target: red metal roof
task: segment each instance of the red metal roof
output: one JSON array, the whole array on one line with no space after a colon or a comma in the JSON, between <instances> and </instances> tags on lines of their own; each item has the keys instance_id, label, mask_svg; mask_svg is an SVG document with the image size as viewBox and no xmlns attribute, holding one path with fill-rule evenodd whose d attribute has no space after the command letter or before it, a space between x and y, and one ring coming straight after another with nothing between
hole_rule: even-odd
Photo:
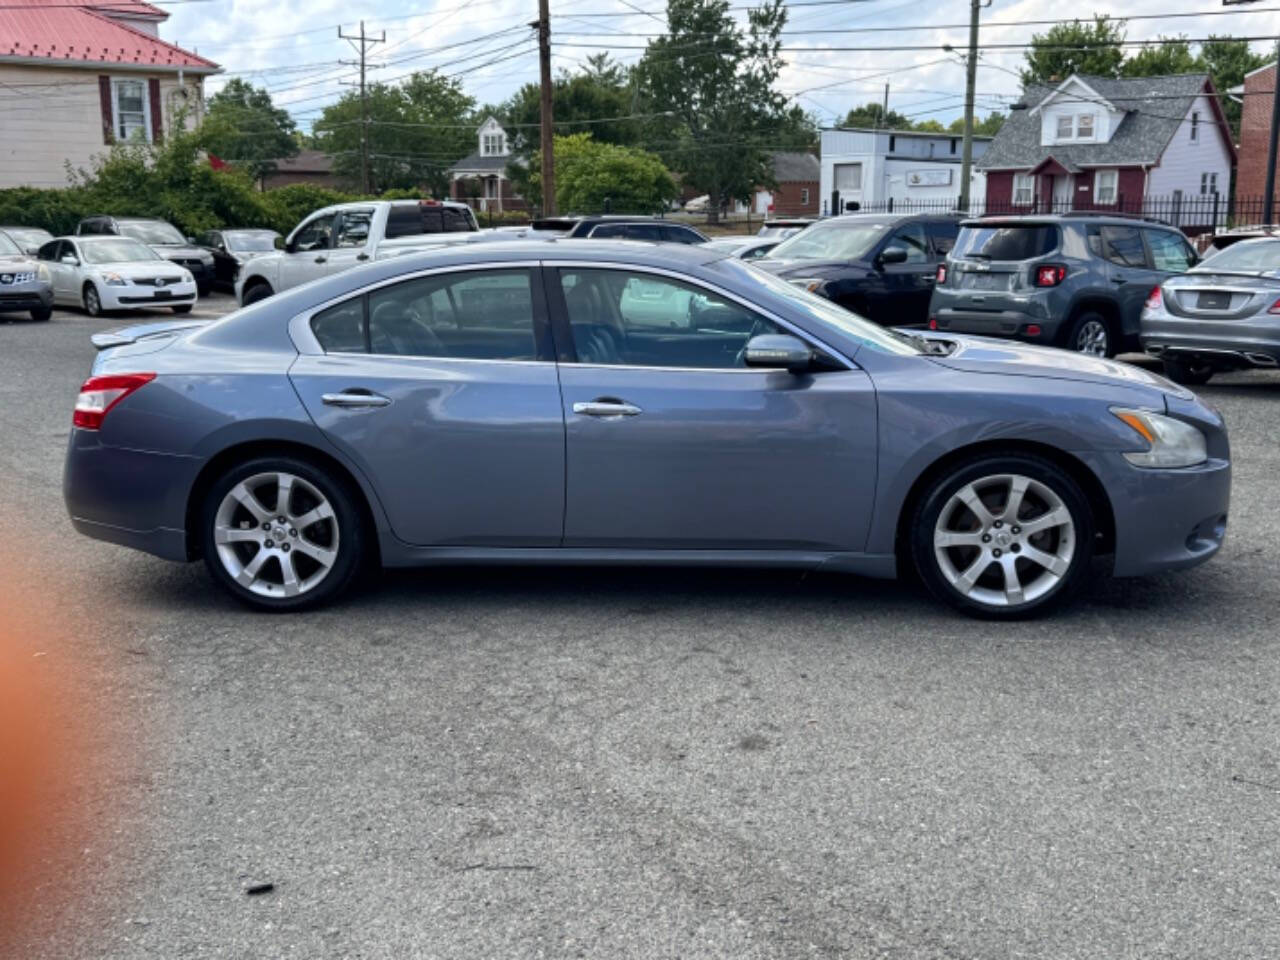
<instances>
[{"instance_id":1,"label":"red metal roof","mask_svg":"<svg viewBox=\"0 0 1280 960\"><path fill-rule=\"evenodd\" d=\"M219 70L218 64L116 20L102 10L121 16L154 18L167 16L163 11L139 0L45 0L45 5L6 9L0 0L0 62L10 59L47 60L54 64L116 64L174 70L179 68L201 73Z\"/></svg>"}]
</instances>

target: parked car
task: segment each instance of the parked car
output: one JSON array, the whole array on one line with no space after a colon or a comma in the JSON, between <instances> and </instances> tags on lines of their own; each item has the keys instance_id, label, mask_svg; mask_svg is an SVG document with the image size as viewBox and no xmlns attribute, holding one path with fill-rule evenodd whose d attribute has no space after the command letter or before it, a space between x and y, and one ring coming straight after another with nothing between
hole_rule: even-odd
<instances>
[{"instance_id":1,"label":"parked car","mask_svg":"<svg viewBox=\"0 0 1280 960\"><path fill-rule=\"evenodd\" d=\"M776 240L784 239L797 233L813 224L815 220L808 218L774 218L766 221L756 235L761 238L772 238Z\"/></svg>"},{"instance_id":2,"label":"parked car","mask_svg":"<svg viewBox=\"0 0 1280 960\"><path fill-rule=\"evenodd\" d=\"M885 329L741 261L695 246L561 241L462 244L371 263L290 291L200 327L144 325L94 337L100 350L75 406L63 490L72 521L82 533L180 561L202 556L213 578L236 597L261 609L297 609L335 598L367 558L391 566L450 563L699 564L819 568L886 577L913 566L934 593L966 612L989 617L1024 616L1065 600L1086 580L1094 552L1111 552L1116 576L1133 576L1196 565L1217 553L1226 530L1230 477L1227 433L1219 415L1182 387L1130 365L1033 346Z\"/></svg>"},{"instance_id":3,"label":"parked car","mask_svg":"<svg viewBox=\"0 0 1280 960\"><path fill-rule=\"evenodd\" d=\"M929 315L929 303L937 267L955 240L959 227L959 218L948 215L850 214L822 221L780 242L759 265L809 292L816 293L868 319L887 326L925 326Z\"/></svg>"},{"instance_id":4,"label":"parked car","mask_svg":"<svg viewBox=\"0 0 1280 960\"><path fill-rule=\"evenodd\" d=\"M691 244L705 243L708 239L704 234L690 226L650 217L641 217L610 215L575 217L573 225L566 235L573 238L608 239L624 239L654 242L665 242Z\"/></svg>"},{"instance_id":5,"label":"parked car","mask_svg":"<svg viewBox=\"0 0 1280 960\"><path fill-rule=\"evenodd\" d=\"M1141 344L1147 354L1162 359L1166 375L1180 384L1205 384L1219 370L1280 367L1280 237L1268 237L1237 242L1183 274L1169 278L1150 292L1141 316Z\"/></svg>"},{"instance_id":6,"label":"parked car","mask_svg":"<svg viewBox=\"0 0 1280 960\"><path fill-rule=\"evenodd\" d=\"M241 305L253 303L293 287L374 260L389 258L459 239L474 239L481 231L469 206L453 201L399 200L395 201L363 201L330 206L314 212L289 234L282 250L256 257L242 266L234 286Z\"/></svg>"},{"instance_id":7,"label":"parked car","mask_svg":"<svg viewBox=\"0 0 1280 960\"><path fill-rule=\"evenodd\" d=\"M776 237L769 237L763 238L757 237L724 237L711 240L705 244L706 249L720 251L725 255L745 260L755 260L769 254L777 245L781 241Z\"/></svg>"},{"instance_id":8,"label":"parked car","mask_svg":"<svg viewBox=\"0 0 1280 960\"><path fill-rule=\"evenodd\" d=\"M0 313L27 311L34 321L47 321L52 314L53 296L49 273L24 251L6 233L0 233Z\"/></svg>"},{"instance_id":9,"label":"parked car","mask_svg":"<svg viewBox=\"0 0 1280 960\"><path fill-rule=\"evenodd\" d=\"M90 316L96 317L110 311L151 307L171 307L175 314L189 313L197 300L197 286L191 272L160 255L149 245L128 237L108 236L77 236L59 238L45 244L39 251L39 260L51 277L55 303L82 307Z\"/></svg>"},{"instance_id":10,"label":"parked car","mask_svg":"<svg viewBox=\"0 0 1280 960\"><path fill-rule=\"evenodd\" d=\"M930 325L938 330L991 335L1036 342L1105 357L1137 348L1142 307L1153 287L1196 264L1199 258L1180 230L1156 220L1078 213L1056 215L1005 217L966 221L946 263L939 268L930 310Z\"/></svg>"},{"instance_id":11,"label":"parked car","mask_svg":"<svg viewBox=\"0 0 1280 960\"><path fill-rule=\"evenodd\" d=\"M200 296L207 296L213 281L213 256L195 245L194 238L185 237L171 224L161 219L132 217L93 216L82 219L77 226L77 236L99 236L103 235L129 237L146 244L162 257L184 268L193 276Z\"/></svg>"},{"instance_id":12,"label":"parked car","mask_svg":"<svg viewBox=\"0 0 1280 960\"><path fill-rule=\"evenodd\" d=\"M683 208L686 212L697 213L704 213L709 209L710 199L709 194L705 194L692 198L684 203Z\"/></svg>"},{"instance_id":13,"label":"parked car","mask_svg":"<svg viewBox=\"0 0 1280 960\"><path fill-rule=\"evenodd\" d=\"M276 231L268 229L224 229L204 232L197 239L197 245L212 254L214 267L212 284L222 289L233 290L239 271L243 264L254 257L275 251L281 236Z\"/></svg>"},{"instance_id":14,"label":"parked car","mask_svg":"<svg viewBox=\"0 0 1280 960\"><path fill-rule=\"evenodd\" d=\"M36 254L41 246L53 238L52 234L42 228L22 226L0 226L0 234L5 235L19 247L22 252L32 255Z\"/></svg>"}]
</instances>

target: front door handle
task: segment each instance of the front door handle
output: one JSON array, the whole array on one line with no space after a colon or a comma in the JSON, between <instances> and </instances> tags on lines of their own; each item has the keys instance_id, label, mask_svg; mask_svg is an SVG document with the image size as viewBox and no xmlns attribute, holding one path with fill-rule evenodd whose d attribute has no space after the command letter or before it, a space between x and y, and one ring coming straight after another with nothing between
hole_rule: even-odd
<instances>
[{"instance_id":1,"label":"front door handle","mask_svg":"<svg viewBox=\"0 0 1280 960\"><path fill-rule=\"evenodd\" d=\"M604 418L635 416L642 412L641 408L614 398L599 398L593 401L573 403L573 409L574 414Z\"/></svg>"},{"instance_id":2,"label":"front door handle","mask_svg":"<svg viewBox=\"0 0 1280 960\"><path fill-rule=\"evenodd\" d=\"M339 393L328 393L321 395L322 402L327 405L345 408L385 407L391 404L392 400L385 396L365 390L349 390Z\"/></svg>"},{"instance_id":3,"label":"front door handle","mask_svg":"<svg viewBox=\"0 0 1280 960\"><path fill-rule=\"evenodd\" d=\"M1116 275L1112 275L1110 278L1111 282L1117 284L1122 284L1128 282L1128 278L1122 276Z\"/></svg>"},{"instance_id":4,"label":"front door handle","mask_svg":"<svg viewBox=\"0 0 1280 960\"><path fill-rule=\"evenodd\" d=\"M322 264L327 262L327 256L319 256L314 259L314 262L318 264Z\"/></svg>"}]
</instances>

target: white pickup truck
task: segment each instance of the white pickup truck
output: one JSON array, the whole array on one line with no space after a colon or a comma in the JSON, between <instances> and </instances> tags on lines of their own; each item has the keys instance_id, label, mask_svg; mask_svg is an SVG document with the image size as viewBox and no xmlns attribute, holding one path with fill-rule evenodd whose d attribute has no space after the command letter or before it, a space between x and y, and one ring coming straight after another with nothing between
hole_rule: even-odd
<instances>
[{"instance_id":1,"label":"white pickup truck","mask_svg":"<svg viewBox=\"0 0 1280 960\"><path fill-rule=\"evenodd\" d=\"M241 269L234 288L240 305L256 302L273 294L375 259L386 259L464 238L460 235L479 233L479 227L470 208L459 202L426 200L362 201L331 206L314 212L287 236L283 250L250 259Z\"/></svg>"}]
</instances>

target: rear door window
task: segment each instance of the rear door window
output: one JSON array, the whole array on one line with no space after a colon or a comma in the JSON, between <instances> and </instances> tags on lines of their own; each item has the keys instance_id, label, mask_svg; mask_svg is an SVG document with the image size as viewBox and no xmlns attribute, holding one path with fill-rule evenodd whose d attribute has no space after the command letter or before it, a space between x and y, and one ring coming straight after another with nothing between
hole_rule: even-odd
<instances>
[{"instance_id":1,"label":"rear door window","mask_svg":"<svg viewBox=\"0 0 1280 960\"><path fill-rule=\"evenodd\" d=\"M608 224L598 226L590 233L590 237L597 239L603 238L607 239L612 238L612 239L623 238L626 234L626 226L619 224Z\"/></svg>"},{"instance_id":2,"label":"rear door window","mask_svg":"<svg viewBox=\"0 0 1280 960\"><path fill-rule=\"evenodd\" d=\"M1178 273L1185 272L1198 261L1194 252L1182 235L1172 231L1147 228L1145 231L1154 267L1159 270Z\"/></svg>"},{"instance_id":3,"label":"rear door window","mask_svg":"<svg viewBox=\"0 0 1280 960\"><path fill-rule=\"evenodd\" d=\"M334 248L355 248L364 247L368 240L373 213L371 208L342 211L340 215L334 244Z\"/></svg>"},{"instance_id":4,"label":"rear door window","mask_svg":"<svg viewBox=\"0 0 1280 960\"><path fill-rule=\"evenodd\" d=\"M955 221L933 221L926 224L926 228L932 247L937 259L943 259L954 248L959 232L959 224Z\"/></svg>"},{"instance_id":5,"label":"rear door window","mask_svg":"<svg viewBox=\"0 0 1280 960\"><path fill-rule=\"evenodd\" d=\"M1033 259L1046 255L1059 246L1058 228L1051 224L995 224L991 225L965 226L960 229L952 254L957 257L998 261L1021 261Z\"/></svg>"},{"instance_id":6,"label":"rear door window","mask_svg":"<svg viewBox=\"0 0 1280 960\"><path fill-rule=\"evenodd\" d=\"M662 229L657 225L645 224L635 224L627 226L625 236L630 239L654 242L659 242L666 239L663 235Z\"/></svg>"},{"instance_id":7,"label":"rear door window","mask_svg":"<svg viewBox=\"0 0 1280 960\"><path fill-rule=\"evenodd\" d=\"M1137 227L1114 225L1104 225L1099 228L1100 248L1101 256L1113 263L1126 267L1143 268L1147 266L1147 260L1141 232Z\"/></svg>"},{"instance_id":8,"label":"rear door window","mask_svg":"<svg viewBox=\"0 0 1280 960\"><path fill-rule=\"evenodd\" d=\"M398 204L391 207L388 217L385 234L388 239L417 235L476 231L478 228L467 209L426 202L418 204Z\"/></svg>"}]
</instances>

